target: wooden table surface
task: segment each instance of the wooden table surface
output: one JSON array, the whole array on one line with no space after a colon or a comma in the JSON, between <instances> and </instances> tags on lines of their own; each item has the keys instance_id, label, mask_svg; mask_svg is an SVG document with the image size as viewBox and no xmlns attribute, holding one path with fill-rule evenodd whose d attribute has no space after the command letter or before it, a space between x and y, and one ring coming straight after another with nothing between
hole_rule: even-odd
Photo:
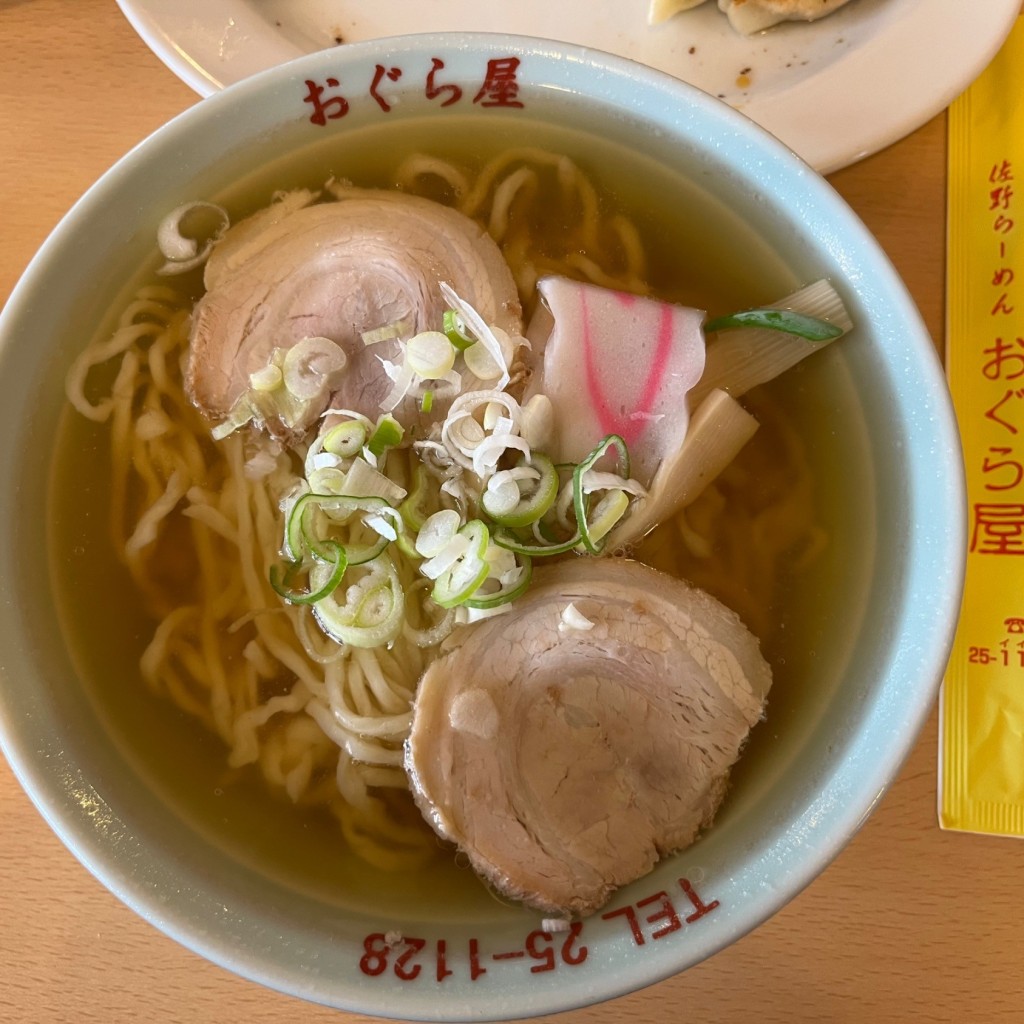
<instances>
[{"instance_id":1,"label":"wooden table surface","mask_svg":"<svg viewBox=\"0 0 1024 1024\"><path fill-rule=\"evenodd\" d=\"M936 824L937 720L933 715L894 786L857 837L817 881L761 928L705 963L645 991L557 1018L563 1024L685 1020L723 1023L1024 1021L1021 951L1024 943L1024 843L941 831ZM263 989L201 959L155 930L99 885L57 840L0 760L0 1022L127 1022L131 1021L269 1024L363 1021ZM5 299L35 250L73 201L129 147L198 99L145 48L111 0L0 0L0 301ZM944 335L945 117L941 115L887 150L830 178L873 231L904 277L938 345Z\"/></svg>"}]
</instances>

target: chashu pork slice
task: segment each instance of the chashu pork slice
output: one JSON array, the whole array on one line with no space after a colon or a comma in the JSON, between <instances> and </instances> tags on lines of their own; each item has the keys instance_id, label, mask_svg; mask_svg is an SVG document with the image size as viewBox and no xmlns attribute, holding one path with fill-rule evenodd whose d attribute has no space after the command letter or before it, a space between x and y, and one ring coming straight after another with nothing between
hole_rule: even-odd
<instances>
[{"instance_id":1,"label":"chashu pork slice","mask_svg":"<svg viewBox=\"0 0 1024 1024\"><path fill-rule=\"evenodd\" d=\"M293 192L231 228L214 250L205 268L206 291L194 310L185 385L194 404L215 422L225 419L250 387L250 375L268 366L275 349L290 349L306 338L326 339L342 349L344 369L318 406L307 411L302 427L310 425L331 400L335 407L353 409L375 420L392 386L381 360L401 362L399 342L394 337L367 346L362 334L402 323L406 334L440 329L445 303L439 284L445 281L489 323L516 335L521 334L521 309L513 277L495 242L473 221L453 209L416 196L381 190L350 190L335 202L314 202L312 193Z\"/></svg>"},{"instance_id":2,"label":"chashu pork slice","mask_svg":"<svg viewBox=\"0 0 1024 1024\"><path fill-rule=\"evenodd\" d=\"M530 589L507 613L456 629L419 683L405 759L411 787L422 812L439 835L457 844L480 875L502 893L551 914L584 916L603 905L615 889L647 873L662 856L687 847L712 820L749 730L761 717L772 675L756 641L734 613L705 593L642 564L624 559L581 558L536 570Z\"/></svg>"}]
</instances>

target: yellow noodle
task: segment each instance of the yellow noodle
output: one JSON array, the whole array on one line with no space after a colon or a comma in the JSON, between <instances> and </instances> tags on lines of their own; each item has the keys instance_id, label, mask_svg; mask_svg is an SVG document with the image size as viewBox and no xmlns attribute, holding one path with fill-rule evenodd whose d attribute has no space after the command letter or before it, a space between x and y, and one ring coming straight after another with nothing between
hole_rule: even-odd
<instances>
[{"instance_id":1,"label":"yellow noodle","mask_svg":"<svg viewBox=\"0 0 1024 1024\"><path fill-rule=\"evenodd\" d=\"M90 402L85 393L88 373L93 369L124 353L140 339L149 336L159 329L158 325L152 324L129 325L120 328L108 341L86 348L73 363L67 378L66 391L70 402L82 415L97 422L103 422L108 418L118 396L116 385L109 397L96 403Z\"/></svg>"},{"instance_id":2,"label":"yellow noodle","mask_svg":"<svg viewBox=\"0 0 1024 1024\"><path fill-rule=\"evenodd\" d=\"M253 668L256 675L265 679L270 679L275 677L279 669L278 665L266 649L258 637L247 642L243 650L243 655Z\"/></svg>"},{"instance_id":3,"label":"yellow noodle","mask_svg":"<svg viewBox=\"0 0 1024 1024\"><path fill-rule=\"evenodd\" d=\"M643 292L643 282L637 279L627 278L605 272L595 260L581 252L575 252L566 255L566 264L587 280L593 283L607 288L637 292Z\"/></svg>"},{"instance_id":4,"label":"yellow noodle","mask_svg":"<svg viewBox=\"0 0 1024 1024\"><path fill-rule=\"evenodd\" d=\"M326 682L330 710L338 724L348 735L369 738L403 739L407 734L411 721L411 714L406 703L406 710L400 713L386 712L374 709L365 686L365 675L357 665L350 663L349 671L343 674L332 672L328 674ZM362 699L349 701L358 693Z\"/></svg>"},{"instance_id":5,"label":"yellow noodle","mask_svg":"<svg viewBox=\"0 0 1024 1024\"><path fill-rule=\"evenodd\" d=\"M164 284L144 287L125 308L113 337L91 345L74 363L66 381L69 400L84 417L109 423L111 462L110 533L157 624L139 665L144 682L223 739L229 767L255 766L269 785L294 803L329 808L351 850L379 867L403 870L437 853L438 844L412 805L401 761L417 680L452 624L450 615L434 622L421 603L430 586L406 564L399 565L409 613L402 634L389 650L349 649L322 636L307 606L284 605L268 583L268 568L280 558L281 498L296 479L292 460L301 454L238 432L217 445L183 391L182 366L189 333L189 313L173 288ZM636 225L620 214L605 215L592 182L570 159L538 149L520 148L497 156L476 174L434 157L417 157L403 164L396 179L401 187L428 195L444 190L452 204L491 230L502 246L528 315L539 275L560 273L643 294L646 289L646 256ZM753 500L741 465L707 492L678 525L652 535L648 545L662 563L719 593L730 587L729 602L753 615L772 604L770 592L786 559L795 565L813 558L825 539L806 514L809 474L801 440L779 419L772 436L781 436L778 476ZM390 453L386 472L398 479L411 480L411 454ZM541 250L535 225L557 223ZM427 472L445 475L427 459Z\"/></svg>"},{"instance_id":6,"label":"yellow noodle","mask_svg":"<svg viewBox=\"0 0 1024 1024\"><path fill-rule=\"evenodd\" d=\"M187 495L191 503L182 510L182 514L199 522L220 536L228 542L237 546L238 536L235 527L221 511L208 502L197 500L196 488L192 488Z\"/></svg>"},{"instance_id":7,"label":"yellow noodle","mask_svg":"<svg viewBox=\"0 0 1024 1024\"><path fill-rule=\"evenodd\" d=\"M645 249L635 224L627 218L621 214L615 214L609 220L609 227L617 239L624 256L625 267L624 274L626 278L645 283L647 275L647 262Z\"/></svg>"},{"instance_id":8,"label":"yellow noodle","mask_svg":"<svg viewBox=\"0 0 1024 1024\"><path fill-rule=\"evenodd\" d=\"M385 766L363 765L360 769L360 774L367 787L375 787L399 790L408 790L408 777L403 769Z\"/></svg>"},{"instance_id":9,"label":"yellow noodle","mask_svg":"<svg viewBox=\"0 0 1024 1024\"><path fill-rule=\"evenodd\" d=\"M186 492L187 485L183 475L176 469L167 481L164 492L140 517L132 534L125 545L125 554L130 561L137 558L142 549L155 541L160 522L174 509Z\"/></svg>"},{"instance_id":10,"label":"yellow noodle","mask_svg":"<svg viewBox=\"0 0 1024 1024\"><path fill-rule=\"evenodd\" d=\"M488 162L478 174L474 186L460 200L456 205L467 216L474 217L483 213L488 197L498 178L512 164L524 162L533 163L539 166L558 168L565 158L545 150L529 147L522 147L507 151Z\"/></svg>"},{"instance_id":11,"label":"yellow noodle","mask_svg":"<svg viewBox=\"0 0 1024 1024\"><path fill-rule=\"evenodd\" d=\"M488 223L489 234L500 244L504 239L508 230L511 216L511 208L518 194L522 193L528 202L531 195L537 192L537 174L528 167L521 167L506 178L496 187Z\"/></svg>"},{"instance_id":12,"label":"yellow noodle","mask_svg":"<svg viewBox=\"0 0 1024 1024\"><path fill-rule=\"evenodd\" d=\"M372 765L389 765L400 767L403 762L403 753L400 748L390 747L381 742L350 732L346 737L344 748L354 761Z\"/></svg>"},{"instance_id":13,"label":"yellow noodle","mask_svg":"<svg viewBox=\"0 0 1024 1024\"><path fill-rule=\"evenodd\" d=\"M449 188L456 199L466 194L469 188L468 177L447 160L420 154L415 154L402 163L396 172L395 181L399 187L411 190L418 185L418 179L432 176L441 179Z\"/></svg>"},{"instance_id":14,"label":"yellow noodle","mask_svg":"<svg viewBox=\"0 0 1024 1024\"><path fill-rule=\"evenodd\" d=\"M396 714L402 714L409 712L409 699L396 693L395 681L387 679L382 671L380 659L372 651L357 648L353 650L353 659L360 664L369 687L381 711Z\"/></svg>"},{"instance_id":15,"label":"yellow noodle","mask_svg":"<svg viewBox=\"0 0 1024 1024\"><path fill-rule=\"evenodd\" d=\"M300 682L295 685L290 693L273 697L261 704L249 708L240 714L233 723L232 734L232 748L229 758L230 767L238 767L258 760L260 744L258 732L273 716L286 712L294 713L303 710L308 702L308 692Z\"/></svg>"}]
</instances>

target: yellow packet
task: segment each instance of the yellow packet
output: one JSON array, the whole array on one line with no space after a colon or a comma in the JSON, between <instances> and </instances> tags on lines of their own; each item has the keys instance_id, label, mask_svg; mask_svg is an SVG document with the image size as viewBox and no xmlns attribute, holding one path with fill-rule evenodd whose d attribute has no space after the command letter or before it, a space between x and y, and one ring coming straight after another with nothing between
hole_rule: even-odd
<instances>
[{"instance_id":1,"label":"yellow packet","mask_svg":"<svg viewBox=\"0 0 1024 1024\"><path fill-rule=\"evenodd\" d=\"M940 699L939 817L942 828L1024 837L1024 106L1020 70L1024 57L1024 20L1021 16L999 54L980 77L949 109L949 165L946 369L963 441L969 505L966 589L959 626Z\"/></svg>"}]
</instances>

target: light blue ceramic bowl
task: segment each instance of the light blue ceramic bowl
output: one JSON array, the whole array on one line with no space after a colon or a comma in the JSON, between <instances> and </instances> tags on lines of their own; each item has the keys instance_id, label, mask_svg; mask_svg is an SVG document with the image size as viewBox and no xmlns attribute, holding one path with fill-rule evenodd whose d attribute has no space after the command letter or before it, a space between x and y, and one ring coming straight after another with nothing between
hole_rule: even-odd
<instances>
[{"instance_id":1,"label":"light blue ceramic bowl","mask_svg":"<svg viewBox=\"0 0 1024 1024\"><path fill-rule=\"evenodd\" d=\"M828 184L754 124L708 95L627 61L559 43L484 35L437 35L381 40L311 55L202 101L126 156L68 214L28 269L0 319L0 571L6 594L0 614L0 738L4 752L31 798L76 857L118 896L168 935L231 970L288 993L350 1010L400 1018L463 1020L529 1017L611 998L681 971L720 950L776 911L823 870L864 821L893 779L932 705L953 634L962 585L965 504L958 438L941 368L915 307L882 250ZM756 729L717 822L699 843L624 890L575 933L547 935L535 914L497 904L455 867L427 878L332 870L337 850L281 810L212 801L213 752L191 727L142 699L130 710L106 700L96 664L63 639L73 627L59 587L62 569L40 574L37 552L53 549L46 518L51 486L38 461L58 429L64 371L85 340L104 326L140 267L154 266L154 228L164 213L189 199L216 197L247 174L271 183L277 163L314 160L362 132L396 133L413 118L505 118L510 141L586 131L659 166L722 217L739 217L793 284L829 276L846 298L857 327L791 392L798 421L814 424L808 452L824 485L818 497L833 525L829 581L798 600L811 619L793 668L781 671L766 721ZM705 245L698 226L686 244Z\"/></svg>"}]
</instances>

